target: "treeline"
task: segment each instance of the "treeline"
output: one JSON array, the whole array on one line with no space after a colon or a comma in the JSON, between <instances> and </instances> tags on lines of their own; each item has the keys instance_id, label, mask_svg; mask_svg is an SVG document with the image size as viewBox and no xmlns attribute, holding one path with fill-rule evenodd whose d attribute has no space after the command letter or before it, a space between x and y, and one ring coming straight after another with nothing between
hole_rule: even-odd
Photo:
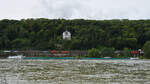
<instances>
[{"instance_id":1,"label":"treeline","mask_svg":"<svg viewBox=\"0 0 150 84\"><path fill-rule=\"evenodd\" d=\"M129 20L125 19L121 20L90 20L76 19L72 20L58 19L47 19L42 18L38 19L34 19L10 20L6 19L2 20L0 20L0 49L3 50L23 50L27 49L40 50L52 50L56 49L56 50L60 49L67 50L87 50L92 48L96 48L99 49L103 47L110 47L115 49L116 50L123 50L124 48L137 49L142 48L145 42L149 40L150 40L150 20ZM62 34L66 29L72 33L72 40L63 40L62 38Z\"/></svg>"}]
</instances>

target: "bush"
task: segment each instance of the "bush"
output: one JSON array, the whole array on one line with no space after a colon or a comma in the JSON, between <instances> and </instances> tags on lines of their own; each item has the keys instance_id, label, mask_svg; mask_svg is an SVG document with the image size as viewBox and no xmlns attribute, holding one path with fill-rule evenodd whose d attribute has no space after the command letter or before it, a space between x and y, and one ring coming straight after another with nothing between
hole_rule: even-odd
<instances>
[{"instance_id":1,"label":"bush","mask_svg":"<svg viewBox=\"0 0 150 84\"><path fill-rule=\"evenodd\" d=\"M88 57L100 57L99 50L97 49L93 48L89 50L88 51Z\"/></svg>"},{"instance_id":2,"label":"bush","mask_svg":"<svg viewBox=\"0 0 150 84\"><path fill-rule=\"evenodd\" d=\"M124 48L124 57L131 57L130 49L126 48Z\"/></svg>"},{"instance_id":3,"label":"bush","mask_svg":"<svg viewBox=\"0 0 150 84\"><path fill-rule=\"evenodd\" d=\"M147 41L144 45L143 47L144 55L145 58L150 58L150 41Z\"/></svg>"},{"instance_id":4,"label":"bush","mask_svg":"<svg viewBox=\"0 0 150 84\"><path fill-rule=\"evenodd\" d=\"M100 54L102 58L103 57L114 57L114 53L115 49L113 48L108 48L106 47L102 49Z\"/></svg>"}]
</instances>

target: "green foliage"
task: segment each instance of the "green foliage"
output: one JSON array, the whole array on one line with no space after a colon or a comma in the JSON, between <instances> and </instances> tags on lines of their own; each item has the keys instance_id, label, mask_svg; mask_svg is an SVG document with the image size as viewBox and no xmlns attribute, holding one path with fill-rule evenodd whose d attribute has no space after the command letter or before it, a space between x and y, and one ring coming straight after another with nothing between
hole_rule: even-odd
<instances>
[{"instance_id":1,"label":"green foliage","mask_svg":"<svg viewBox=\"0 0 150 84\"><path fill-rule=\"evenodd\" d=\"M114 48L110 48L104 47L101 51L100 55L102 56L100 57L114 57L114 53L115 49Z\"/></svg>"},{"instance_id":2,"label":"green foliage","mask_svg":"<svg viewBox=\"0 0 150 84\"><path fill-rule=\"evenodd\" d=\"M76 50L88 50L92 48L96 48L99 49L99 46L108 47L113 47L118 50L123 50L123 48L128 47L128 48L137 49L142 47L146 41L150 40L150 20L89 20L77 19L73 20L57 19L47 19L42 18L38 19L8 20L9 19L0 20L0 49L26 49L26 48L43 50L54 49ZM62 40L62 34L66 29L72 33L72 40L70 41L66 41ZM17 47L17 43L19 43L18 45Z\"/></svg>"},{"instance_id":3,"label":"green foliage","mask_svg":"<svg viewBox=\"0 0 150 84\"><path fill-rule=\"evenodd\" d=\"M127 48L124 48L124 57L131 57L131 53L130 52L131 50Z\"/></svg>"},{"instance_id":4,"label":"green foliage","mask_svg":"<svg viewBox=\"0 0 150 84\"><path fill-rule=\"evenodd\" d=\"M145 58L150 58L150 41L147 41L144 45L143 47L144 55Z\"/></svg>"},{"instance_id":5,"label":"green foliage","mask_svg":"<svg viewBox=\"0 0 150 84\"><path fill-rule=\"evenodd\" d=\"M12 43L13 47L12 45L13 49L28 49L30 45L30 41L27 39L18 39L20 38L13 40Z\"/></svg>"},{"instance_id":6,"label":"green foliage","mask_svg":"<svg viewBox=\"0 0 150 84\"><path fill-rule=\"evenodd\" d=\"M98 49L93 48L89 50L88 51L88 57L100 57L100 54Z\"/></svg>"}]
</instances>

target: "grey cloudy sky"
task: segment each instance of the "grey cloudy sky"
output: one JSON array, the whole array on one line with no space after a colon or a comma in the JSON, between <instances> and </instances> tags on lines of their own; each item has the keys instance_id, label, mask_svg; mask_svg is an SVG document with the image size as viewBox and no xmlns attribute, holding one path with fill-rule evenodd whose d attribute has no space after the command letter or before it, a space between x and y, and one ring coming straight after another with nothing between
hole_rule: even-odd
<instances>
[{"instance_id":1,"label":"grey cloudy sky","mask_svg":"<svg viewBox=\"0 0 150 84\"><path fill-rule=\"evenodd\" d=\"M55 19L59 18L72 19L95 19L99 20L108 19L150 19L150 0L1 0L0 5L0 19L17 19L36 18L46 18Z\"/></svg>"}]
</instances>

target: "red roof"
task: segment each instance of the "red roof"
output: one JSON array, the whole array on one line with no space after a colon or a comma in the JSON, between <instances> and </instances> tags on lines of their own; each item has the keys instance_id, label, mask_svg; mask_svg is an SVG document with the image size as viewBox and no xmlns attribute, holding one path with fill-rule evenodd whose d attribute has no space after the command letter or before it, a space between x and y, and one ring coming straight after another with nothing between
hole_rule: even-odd
<instances>
[{"instance_id":1,"label":"red roof","mask_svg":"<svg viewBox=\"0 0 150 84\"><path fill-rule=\"evenodd\" d=\"M54 54L58 54L60 52L56 50L51 50L53 51L49 51Z\"/></svg>"},{"instance_id":2,"label":"red roof","mask_svg":"<svg viewBox=\"0 0 150 84\"><path fill-rule=\"evenodd\" d=\"M70 51L61 51L61 53L66 54L70 53L68 52Z\"/></svg>"},{"instance_id":3,"label":"red roof","mask_svg":"<svg viewBox=\"0 0 150 84\"><path fill-rule=\"evenodd\" d=\"M136 50L137 51L131 51L132 54L136 54L140 53Z\"/></svg>"}]
</instances>

